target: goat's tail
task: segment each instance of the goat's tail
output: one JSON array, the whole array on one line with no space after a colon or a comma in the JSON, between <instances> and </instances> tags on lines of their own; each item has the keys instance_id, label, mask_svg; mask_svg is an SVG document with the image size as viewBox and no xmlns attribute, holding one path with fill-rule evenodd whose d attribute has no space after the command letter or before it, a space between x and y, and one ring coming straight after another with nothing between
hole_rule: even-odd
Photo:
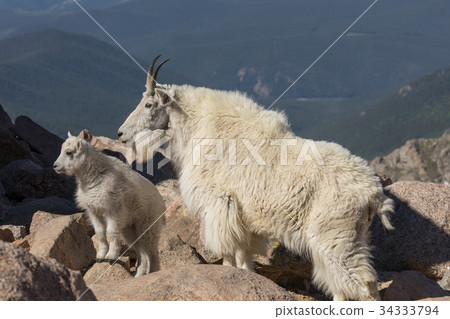
<instances>
[{"instance_id":1,"label":"goat's tail","mask_svg":"<svg viewBox=\"0 0 450 319\"><path fill-rule=\"evenodd\" d=\"M375 213L380 217L381 221L385 228L389 230L393 230L395 229L392 225L389 218L390 213L394 212L394 201L390 198L383 194L379 194L381 195L378 198L378 205L375 206Z\"/></svg>"}]
</instances>

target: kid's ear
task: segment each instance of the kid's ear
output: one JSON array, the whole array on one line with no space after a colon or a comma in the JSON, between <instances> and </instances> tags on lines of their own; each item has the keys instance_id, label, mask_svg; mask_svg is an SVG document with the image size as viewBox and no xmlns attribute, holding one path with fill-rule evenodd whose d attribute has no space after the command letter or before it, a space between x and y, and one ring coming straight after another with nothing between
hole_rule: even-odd
<instances>
[{"instance_id":1,"label":"kid's ear","mask_svg":"<svg viewBox=\"0 0 450 319\"><path fill-rule=\"evenodd\" d=\"M84 141L85 140L79 139L77 139L76 146L77 149L81 149L83 145Z\"/></svg>"},{"instance_id":2,"label":"kid's ear","mask_svg":"<svg viewBox=\"0 0 450 319\"><path fill-rule=\"evenodd\" d=\"M69 138L73 136L72 135L70 131L68 131L68 136Z\"/></svg>"}]
</instances>

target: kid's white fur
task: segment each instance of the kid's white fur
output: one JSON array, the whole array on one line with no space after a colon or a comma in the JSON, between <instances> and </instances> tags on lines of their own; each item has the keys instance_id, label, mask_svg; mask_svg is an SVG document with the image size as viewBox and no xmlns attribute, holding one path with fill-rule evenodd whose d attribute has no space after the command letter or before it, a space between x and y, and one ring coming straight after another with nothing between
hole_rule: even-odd
<instances>
[{"instance_id":1,"label":"kid's white fur","mask_svg":"<svg viewBox=\"0 0 450 319\"><path fill-rule=\"evenodd\" d=\"M120 253L120 233L129 245L137 240L133 247L138 255L136 277L147 274L147 268L152 272L159 270L160 266L158 244L161 232L166 218L162 216L165 211L165 204L160 194L154 185L118 159L105 155L80 138L74 137L69 134L68 139L63 143L60 155L53 166L57 172L75 176L77 181L76 201L78 206L86 211L88 217L94 227L99 243L97 254L97 259L117 260Z\"/></svg>"}]
</instances>

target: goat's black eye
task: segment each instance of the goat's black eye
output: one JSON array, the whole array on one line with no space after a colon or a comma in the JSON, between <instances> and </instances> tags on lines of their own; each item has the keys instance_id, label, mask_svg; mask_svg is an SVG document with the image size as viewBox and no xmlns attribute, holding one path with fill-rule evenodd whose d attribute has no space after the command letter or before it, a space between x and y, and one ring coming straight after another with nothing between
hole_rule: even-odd
<instances>
[{"instance_id":1,"label":"goat's black eye","mask_svg":"<svg viewBox=\"0 0 450 319\"><path fill-rule=\"evenodd\" d=\"M66 151L66 155L69 156L70 156L74 153L71 151Z\"/></svg>"},{"instance_id":2,"label":"goat's black eye","mask_svg":"<svg viewBox=\"0 0 450 319\"><path fill-rule=\"evenodd\" d=\"M153 105L150 103L146 103L145 106L147 108L149 108Z\"/></svg>"}]
</instances>

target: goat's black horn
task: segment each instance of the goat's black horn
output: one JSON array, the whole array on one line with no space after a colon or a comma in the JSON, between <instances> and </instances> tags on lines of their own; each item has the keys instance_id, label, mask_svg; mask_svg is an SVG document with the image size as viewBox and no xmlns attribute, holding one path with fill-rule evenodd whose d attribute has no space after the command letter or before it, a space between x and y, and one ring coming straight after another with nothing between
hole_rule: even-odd
<instances>
[{"instance_id":1,"label":"goat's black horn","mask_svg":"<svg viewBox=\"0 0 450 319\"><path fill-rule=\"evenodd\" d=\"M154 58L149 68L149 70L147 76L147 85L151 85L151 84L153 80L153 69L156 62L161 55L158 55L158 56Z\"/></svg>"},{"instance_id":2,"label":"goat's black horn","mask_svg":"<svg viewBox=\"0 0 450 319\"><path fill-rule=\"evenodd\" d=\"M159 65L156 70L154 74L152 74L153 80L151 83L151 91L153 94L155 93L157 77L160 69L166 62L170 61L170 59L168 59L159 64Z\"/></svg>"}]
</instances>

